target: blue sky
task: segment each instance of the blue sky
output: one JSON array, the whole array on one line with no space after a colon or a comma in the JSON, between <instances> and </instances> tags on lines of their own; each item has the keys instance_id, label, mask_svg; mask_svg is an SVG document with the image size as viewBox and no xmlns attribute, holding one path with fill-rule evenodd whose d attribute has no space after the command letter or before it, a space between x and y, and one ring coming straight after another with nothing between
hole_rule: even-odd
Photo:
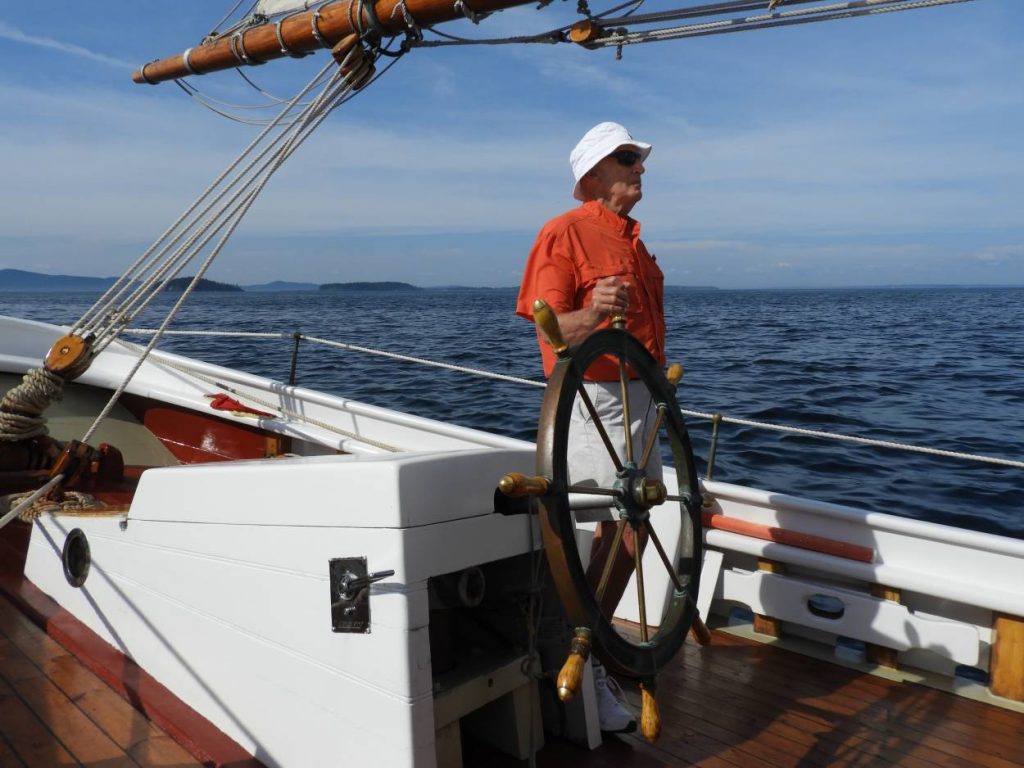
<instances>
[{"instance_id":1,"label":"blue sky","mask_svg":"<svg viewBox=\"0 0 1024 768\"><path fill-rule=\"evenodd\" d=\"M629 47L618 62L612 50L589 51L569 46L496 46L414 50L373 86L336 112L277 175L209 276L230 282L400 280L420 285L516 285L535 233L546 219L573 206L567 153L587 127L614 119L654 146L645 177L645 198L633 211L670 284L748 288L933 283L1024 285L1024 1L977 0L958 5L865 18ZM202 0L84 3L60 0L0 8L0 163L0 268L101 276L119 275L246 144L255 129L219 118L193 102L173 85L137 86L129 78L140 63L195 45L231 3ZM506 11L473 28L467 21L447 28L455 34L497 36L540 31L573 20L574 2ZM323 60L278 63L251 72L259 84L282 95L295 90ZM197 80L196 86L256 101L233 72ZM650 1L645 11L674 6Z\"/></svg>"}]
</instances>

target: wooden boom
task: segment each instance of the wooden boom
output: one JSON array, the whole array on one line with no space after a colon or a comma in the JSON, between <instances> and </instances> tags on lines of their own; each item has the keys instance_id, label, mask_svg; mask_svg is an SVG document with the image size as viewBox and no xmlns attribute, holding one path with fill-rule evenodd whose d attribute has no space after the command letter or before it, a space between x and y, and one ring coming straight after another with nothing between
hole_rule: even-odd
<instances>
[{"instance_id":1,"label":"wooden boom","mask_svg":"<svg viewBox=\"0 0 1024 768\"><path fill-rule=\"evenodd\" d=\"M155 84L159 82L236 67L245 64L257 64L273 59L304 54L322 48L330 48L347 35L370 30L389 37L399 34L407 29L403 8L416 25L428 26L475 14L486 13L525 4L533 0L473 0L471 5L453 0L380 0L350 0L330 4L313 11L306 11L286 16L282 20L257 26L189 49L182 53L149 63L133 73L133 82Z\"/></svg>"}]
</instances>

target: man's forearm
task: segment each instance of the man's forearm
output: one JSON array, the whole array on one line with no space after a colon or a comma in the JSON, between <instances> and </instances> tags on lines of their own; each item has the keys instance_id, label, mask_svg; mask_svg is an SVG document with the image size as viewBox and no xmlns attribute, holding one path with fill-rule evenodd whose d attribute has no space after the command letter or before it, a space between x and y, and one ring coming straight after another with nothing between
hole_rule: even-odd
<instances>
[{"instance_id":1,"label":"man's forearm","mask_svg":"<svg viewBox=\"0 0 1024 768\"><path fill-rule=\"evenodd\" d=\"M563 338L568 345L573 346L580 344L590 335L594 332L608 315L591 308L584 308L579 310L571 311L556 315Z\"/></svg>"},{"instance_id":2,"label":"man's forearm","mask_svg":"<svg viewBox=\"0 0 1024 768\"><path fill-rule=\"evenodd\" d=\"M588 305L577 310L568 311L557 315L559 326L564 340L571 346L578 345L594 332L601 323L612 313L625 313L628 308L630 284L614 276L608 276L597 281L591 293Z\"/></svg>"}]
</instances>

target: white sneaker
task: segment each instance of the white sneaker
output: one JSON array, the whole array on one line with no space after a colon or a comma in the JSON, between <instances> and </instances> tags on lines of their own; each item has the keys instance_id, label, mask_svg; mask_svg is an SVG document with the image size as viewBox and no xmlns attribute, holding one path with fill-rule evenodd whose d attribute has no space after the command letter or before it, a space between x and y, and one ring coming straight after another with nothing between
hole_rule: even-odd
<instances>
[{"instance_id":1,"label":"white sneaker","mask_svg":"<svg viewBox=\"0 0 1024 768\"><path fill-rule=\"evenodd\" d=\"M608 676L602 664L593 659L592 666L597 703L599 726L601 731L609 733L633 733L636 729L636 719L624 704L624 695L616 681Z\"/></svg>"}]
</instances>

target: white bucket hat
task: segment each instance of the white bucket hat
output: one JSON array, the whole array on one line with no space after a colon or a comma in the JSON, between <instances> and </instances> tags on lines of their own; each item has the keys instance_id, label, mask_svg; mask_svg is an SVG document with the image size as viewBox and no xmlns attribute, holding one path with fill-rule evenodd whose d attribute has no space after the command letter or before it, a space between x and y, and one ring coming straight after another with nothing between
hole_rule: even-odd
<instances>
[{"instance_id":1,"label":"white bucket hat","mask_svg":"<svg viewBox=\"0 0 1024 768\"><path fill-rule=\"evenodd\" d=\"M573 189L573 197L577 200L583 200L580 188L580 180L602 160L617 149L624 146L635 147L641 156L641 161L645 161L652 148L650 144L634 140L624 126L613 122L603 122L590 129L582 138L570 154L570 162L575 182Z\"/></svg>"}]
</instances>

